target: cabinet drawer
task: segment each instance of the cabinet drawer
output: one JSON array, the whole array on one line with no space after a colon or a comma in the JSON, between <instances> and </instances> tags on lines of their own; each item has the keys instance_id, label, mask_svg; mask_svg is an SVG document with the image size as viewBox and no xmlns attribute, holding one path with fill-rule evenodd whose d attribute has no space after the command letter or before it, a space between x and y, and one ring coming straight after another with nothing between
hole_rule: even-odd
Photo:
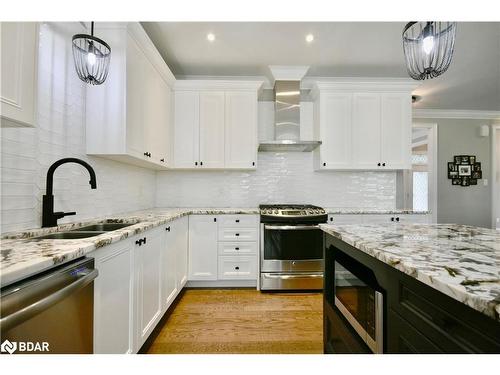
<instances>
[{"instance_id":1,"label":"cabinet drawer","mask_svg":"<svg viewBox=\"0 0 500 375\"><path fill-rule=\"evenodd\" d=\"M219 228L241 228L245 227L256 228L259 220L258 215L251 215L244 214L240 215L222 215L218 216Z\"/></svg>"},{"instance_id":2,"label":"cabinet drawer","mask_svg":"<svg viewBox=\"0 0 500 375\"><path fill-rule=\"evenodd\" d=\"M218 241L257 241L258 238L257 233L257 228L240 228L242 229L234 228L220 228L219 231Z\"/></svg>"},{"instance_id":3,"label":"cabinet drawer","mask_svg":"<svg viewBox=\"0 0 500 375\"><path fill-rule=\"evenodd\" d=\"M255 256L219 256L218 261L218 280L231 280L235 279L250 280L256 279L256 272L257 264Z\"/></svg>"},{"instance_id":4,"label":"cabinet drawer","mask_svg":"<svg viewBox=\"0 0 500 375\"><path fill-rule=\"evenodd\" d=\"M219 242L218 247L218 251L219 255L253 255L257 254L257 242Z\"/></svg>"}]
</instances>

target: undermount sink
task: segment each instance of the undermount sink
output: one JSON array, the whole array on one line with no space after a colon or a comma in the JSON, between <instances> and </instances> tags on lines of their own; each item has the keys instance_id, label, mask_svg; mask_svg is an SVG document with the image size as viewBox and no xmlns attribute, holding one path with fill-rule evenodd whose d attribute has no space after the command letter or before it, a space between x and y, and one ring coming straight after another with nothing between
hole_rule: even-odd
<instances>
[{"instance_id":1,"label":"undermount sink","mask_svg":"<svg viewBox=\"0 0 500 375\"><path fill-rule=\"evenodd\" d=\"M86 226L72 230L71 231L71 232L90 231L96 231L103 232L112 231L127 227L133 225L135 225L131 223L102 223L98 224L95 224Z\"/></svg>"},{"instance_id":2,"label":"undermount sink","mask_svg":"<svg viewBox=\"0 0 500 375\"><path fill-rule=\"evenodd\" d=\"M79 239L97 236L107 232L101 231L73 231L69 232L59 232L37 237L34 239Z\"/></svg>"}]
</instances>

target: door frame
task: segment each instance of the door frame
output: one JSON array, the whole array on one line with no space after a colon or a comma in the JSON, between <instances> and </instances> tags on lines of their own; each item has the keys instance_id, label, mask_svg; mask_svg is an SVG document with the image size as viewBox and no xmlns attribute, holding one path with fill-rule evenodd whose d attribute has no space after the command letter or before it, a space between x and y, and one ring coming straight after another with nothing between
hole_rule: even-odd
<instances>
[{"instance_id":1,"label":"door frame","mask_svg":"<svg viewBox=\"0 0 500 375\"><path fill-rule=\"evenodd\" d=\"M438 133L437 129L438 125L437 123L433 123L413 122L412 127L424 128L429 129L429 133L428 154L429 159L428 164L430 168L429 173L429 189L428 206L431 213L432 219L432 223L437 223L437 205L438 193L437 189L438 171Z\"/></svg>"},{"instance_id":2,"label":"door frame","mask_svg":"<svg viewBox=\"0 0 500 375\"><path fill-rule=\"evenodd\" d=\"M496 217L497 219L496 213L500 208L500 202L498 199L498 194L495 194L496 190L500 188L499 184L497 184L497 168L500 168L500 165L497 165L497 161L496 148L500 146L496 144L497 133L500 133L500 122L496 122L491 125L491 161L492 165L491 182L492 207L491 220L491 227L494 229L500 228L500 223L497 228Z\"/></svg>"}]
</instances>

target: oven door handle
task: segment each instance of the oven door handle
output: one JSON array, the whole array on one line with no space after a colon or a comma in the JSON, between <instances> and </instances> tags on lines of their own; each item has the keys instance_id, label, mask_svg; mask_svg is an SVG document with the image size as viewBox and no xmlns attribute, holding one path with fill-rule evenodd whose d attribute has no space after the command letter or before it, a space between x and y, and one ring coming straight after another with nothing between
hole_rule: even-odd
<instances>
[{"instance_id":1,"label":"oven door handle","mask_svg":"<svg viewBox=\"0 0 500 375\"><path fill-rule=\"evenodd\" d=\"M294 275L288 274L285 275L283 274L274 275L266 273L262 275L265 276L263 277L270 279L298 279L307 277L308 278L323 278L323 274L305 274L303 273Z\"/></svg>"},{"instance_id":2,"label":"oven door handle","mask_svg":"<svg viewBox=\"0 0 500 375\"><path fill-rule=\"evenodd\" d=\"M264 229L267 230L316 230L320 229L318 225L264 225Z\"/></svg>"}]
</instances>

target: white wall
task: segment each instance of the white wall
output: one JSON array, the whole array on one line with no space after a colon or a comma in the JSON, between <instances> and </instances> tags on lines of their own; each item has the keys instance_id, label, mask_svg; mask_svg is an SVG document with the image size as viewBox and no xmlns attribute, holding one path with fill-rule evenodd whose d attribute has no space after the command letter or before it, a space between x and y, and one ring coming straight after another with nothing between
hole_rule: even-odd
<instances>
[{"instance_id":1,"label":"white wall","mask_svg":"<svg viewBox=\"0 0 500 375\"><path fill-rule=\"evenodd\" d=\"M396 193L396 172L313 172L312 152L305 153L259 153L257 171L163 171L157 173L157 191L156 206L164 207L255 207L263 203L306 203L319 205L325 207L348 208L395 209Z\"/></svg>"},{"instance_id":2,"label":"white wall","mask_svg":"<svg viewBox=\"0 0 500 375\"><path fill-rule=\"evenodd\" d=\"M76 157L87 161L94 167L97 177L97 190L90 189L88 172L81 166L74 164L67 164L59 167L55 174L54 189L56 211L76 211L77 215L64 218L59 223L74 221L133 210L146 209L154 206L156 172L85 155L85 84L78 79L73 64L71 46L71 37L75 33L84 31L78 23L56 24L42 24L40 31L40 41L38 75L38 113L37 128L31 129L2 128L1 133L1 233L41 226L41 200L45 190L46 171L53 162L64 157Z\"/></svg>"}]
</instances>

